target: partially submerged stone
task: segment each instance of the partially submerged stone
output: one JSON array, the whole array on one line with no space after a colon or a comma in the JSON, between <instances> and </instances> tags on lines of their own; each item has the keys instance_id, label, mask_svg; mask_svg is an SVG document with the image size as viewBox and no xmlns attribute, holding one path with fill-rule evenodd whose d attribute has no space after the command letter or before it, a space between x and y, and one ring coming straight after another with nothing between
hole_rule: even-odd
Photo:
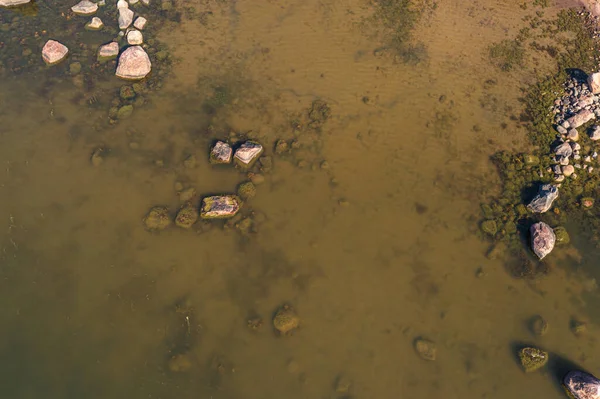
<instances>
[{"instance_id":1,"label":"partially submerged stone","mask_svg":"<svg viewBox=\"0 0 600 399\"><path fill-rule=\"evenodd\" d=\"M111 43L100 46L99 50L98 51L98 60L107 60L112 59L117 57L119 52L119 46L117 42L111 42Z\"/></svg>"},{"instance_id":2,"label":"partially submerged stone","mask_svg":"<svg viewBox=\"0 0 600 399\"><path fill-rule=\"evenodd\" d=\"M563 385L570 396L574 399L600 399L600 380L590 374L576 370L567 373L563 379Z\"/></svg>"},{"instance_id":3,"label":"partially submerged stone","mask_svg":"<svg viewBox=\"0 0 600 399\"><path fill-rule=\"evenodd\" d=\"M553 249L556 241L556 237L554 233L552 228L548 225L542 222L539 222L532 225L530 229L531 239L531 244L533 252L537 255L540 260L549 254Z\"/></svg>"},{"instance_id":4,"label":"partially submerged stone","mask_svg":"<svg viewBox=\"0 0 600 399\"><path fill-rule=\"evenodd\" d=\"M133 45L139 45L143 43L143 36L141 32L137 30L132 30L127 33L127 38L128 44Z\"/></svg>"},{"instance_id":5,"label":"partially submerged stone","mask_svg":"<svg viewBox=\"0 0 600 399\"><path fill-rule=\"evenodd\" d=\"M593 126L592 126L589 132L589 134L590 140L595 141L600 140L600 127L599 125L595 125Z\"/></svg>"},{"instance_id":6,"label":"partially submerged stone","mask_svg":"<svg viewBox=\"0 0 600 399\"><path fill-rule=\"evenodd\" d=\"M147 19L141 16L137 18L136 19L134 22L134 27L139 30L143 30L146 27L147 23Z\"/></svg>"},{"instance_id":7,"label":"partially submerged stone","mask_svg":"<svg viewBox=\"0 0 600 399\"><path fill-rule=\"evenodd\" d=\"M552 203L558 198L559 192L557 186L550 184L545 184L540 186L538 193L528 205L527 208L535 213L543 213L547 211L552 207Z\"/></svg>"},{"instance_id":8,"label":"partially submerged stone","mask_svg":"<svg viewBox=\"0 0 600 399\"><path fill-rule=\"evenodd\" d=\"M157 206L150 209L150 210L143 220L144 224L147 229L151 231L155 231L162 230L168 227L171 223L169 212L167 208L162 206Z\"/></svg>"},{"instance_id":9,"label":"partially submerged stone","mask_svg":"<svg viewBox=\"0 0 600 399\"><path fill-rule=\"evenodd\" d=\"M437 352L437 348L435 343L426 339L420 338L414 341L414 346L415 350L420 357L425 360L432 361L436 360Z\"/></svg>"},{"instance_id":10,"label":"partially submerged stone","mask_svg":"<svg viewBox=\"0 0 600 399\"><path fill-rule=\"evenodd\" d=\"M75 14L83 16L88 16L92 15L97 12L98 8L98 5L88 0L81 0L79 3L71 7L71 9Z\"/></svg>"},{"instance_id":11,"label":"partially submerged stone","mask_svg":"<svg viewBox=\"0 0 600 399\"><path fill-rule=\"evenodd\" d=\"M201 208L201 212L200 217L203 219L219 219L230 218L236 215L240 209L240 201L236 195L223 195L221 196L212 196L203 198Z\"/></svg>"},{"instance_id":12,"label":"partially submerged stone","mask_svg":"<svg viewBox=\"0 0 600 399\"><path fill-rule=\"evenodd\" d=\"M570 237L567 231L564 227L560 226L553 229L556 239L556 244L559 245L565 245L570 243Z\"/></svg>"},{"instance_id":13,"label":"partially submerged stone","mask_svg":"<svg viewBox=\"0 0 600 399\"><path fill-rule=\"evenodd\" d=\"M0 7L14 7L22 5L27 4L31 1L29 0L0 0Z\"/></svg>"},{"instance_id":14,"label":"partially submerged stone","mask_svg":"<svg viewBox=\"0 0 600 399\"><path fill-rule=\"evenodd\" d=\"M520 350L518 354L522 366L525 372L532 372L537 370L541 368L547 364L549 358L548 353L540 349L532 347L527 347Z\"/></svg>"},{"instance_id":15,"label":"partially submerged stone","mask_svg":"<svg viewBox=\"0 0 600 399\"><path fill-rule=\"evenodd\" d=\"M127 8L121 7L123 8L118 8L119 13L118 20L119 28L122 30L126 29L131 25L133 21L134 13L133 11Z\"/></svg>"},{"instance_id":16,"label":"partially submerged stone","mask_svg":"<svg viewBox=\"0 0 600 399\"><path fill-rule=\"evenodd\" d=\"M180 209L176 217L175 222L176 225L183 228L190 228L197 221L199 216L198 211L191 203L187 203Z\"/></svg>"},{"instance_id":17,"label":"partially submerged stone","mask_svg":"<svg viewBox=\"0 0 600 399\"><path fill-rule=\"evenodd\" d=\"M44 46L42 50L42 57L46 64L51 65L56 64L65 59L69 51L67 47L59 42L54 40L48 40Z\"/></svg>"},{"instance_id":18,"label":"partially submerged stone","mask_svg":"<svg viewBox=\"0 0 600 399\"><path fill-rule=\"evenodd\" d=\"M102 29L104 25L101 19L97 17L93 17L91 21L86 24L86 29L91 30L98 30Z\"/></svg>"},{"instance_id":19,"label":"partially submerged stone","mask_svg":"<svg viewBox=\"0 0 600 399\"><path fill-rule=\"evenodd\" d=\"M251 141L247 141L240 146L235 152L234 157L235 161L241 166L247 168L251 167L258 158L259 158L263 151L263 146L256 142Z\"/></svg>"},{"instance_id":20,"label":"partially submerged stone","mask_svg":"<svg viewBox=\"0 0 600 399\"><path fill-rule=\"evenodd\" d=\"M147 53L146 53L142 47L138 46L133 46L126 49L119 58L116 72L116 76L124 79L133 80L138 80L143 78L149 74L151 70L151 63Z\"/></svg>"},{"instance_id":21,"label":"partially submerged stone","mask_svg":"<svg viewBox=\"0 0 600 399\"><path fill-rule=\"evenodd\" d=\"M209 156L209 160L211 164L227 164L231 163L232 159L233 151L230 145L222 141L218 141L212 148Z\"/></svg>"},{"instance_id":22,"label":"partially submerged stone","mask_svg":"<svg viewBox=\"0 0 600 399\"><path fill-rule=\"evenodd\" d=\"M583 125L591 120L595 119L595 115L591 110L583 109L573 116L567 120L572 128L577 128Z\"/></svg>"},{"instance_id":23,"label":"partially submerged stone","mask_svg":"<svg viewBox=\"0 0 600 399\"><path fill-rule=\"evenodd\" d=\"M288 334L292 331L299 327L300 320L295 311L292 307L288 305L284 305L279 309L275 315L273 320L273 324L275 328L280 334L284 335Z\"/></svg>"},{"instance_id":24,"label":"partially submerged stone","mask_svg":"<svg viewBox=\"0 0 600 399\"><path fill-rule=\"evenodd\" d=\"M587 83L591 92L594 94L596 94L600 93L600 73L596 72L589 75L587 79Z\"/></svg>"}]
</instances>

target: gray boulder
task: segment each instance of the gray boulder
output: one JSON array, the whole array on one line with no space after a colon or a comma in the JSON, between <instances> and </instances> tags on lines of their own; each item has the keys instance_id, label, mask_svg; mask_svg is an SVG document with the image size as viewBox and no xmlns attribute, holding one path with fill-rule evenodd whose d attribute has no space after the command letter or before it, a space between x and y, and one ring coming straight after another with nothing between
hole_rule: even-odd
<instances>
[{"instance_id":1,"label":"gray boulder","mask_svg":"<svg viewBox=\"0 0 600 399\"><path fill-rule=\"evenodd\" d=\"M572 147L568 142L565 142L556 147L554 151L557 157L557 159L561 159L568 158L572 155L573 152Z\"/></svg>"},{"instance_id":2,"label":"gray boulder","mask_svg":"<svg viewBox=\"0 0 600 399\"><path fill-rule=\"evenodd\" d=\"M550 184L545 184L540 187L538 193L528 205L528 209L535 213L543 213L547 211L551 208L552 204L559 194L559 191L557 186Z\"/></svg>"},{"instance_id":3,"label":"gray boulder","mask_svg":"<svg viewBox=\"0 0 600 399\"><path fill-rule=\"evenodd\" d=\"M600 399L600 380L590 374L580 371L572 371L567 373L563 379L563 383L568 393L575 399Z\"/></svg>"},{"instance_id":4,"label":"gray boulder","mask_svg":"<svg viewBox=\"0 0 600 399\"><path fill-rule=\"evenodd\" d=\"M585 109L580 111L576 114L567 120L572 128L576 128L581 126L589 121L593 119L595 119L595 115L592 111Z\"/></svg>"},{"instance_id":5,"label":"gray boulder","mask_svg":"<svg viewBox=\"0 0 600 399\"><path fill-rule=\"evenodd\" d=\"M554 233L552 228L543 222L539 222L532 225L530 229L531 239L531 244L533 252L537 255L540 260L549 254L553 249L556 241L556 237Z\"/></svg>"}]
</instances>

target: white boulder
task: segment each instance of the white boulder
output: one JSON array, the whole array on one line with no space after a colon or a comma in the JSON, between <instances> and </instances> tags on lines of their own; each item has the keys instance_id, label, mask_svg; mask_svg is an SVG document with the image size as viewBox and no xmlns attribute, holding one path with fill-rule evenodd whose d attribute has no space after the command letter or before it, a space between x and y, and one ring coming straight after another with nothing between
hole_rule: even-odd
<instances>
[{"instance_id":1,"label":"white boulder","mask_svg":"<svg viewBox=\"0 0 600 399\"><path fill-rule=\"evenodd\" d=\"M127 8L119 8L119 15L118 19L119 27L121 30L126 29L132 24L133 20L134 12L131 10Z\"/></svg>"},{"instance_id":2,"label":"white boulder","mask_svg":"<svg viewBox=\"0 0 600 399\"><path fill-rule=\"evenodd\" d=\"M71 9L75 14L85 16L89 16L95 14L98 9L98 5L88 0L81 0L79 3L72 7L71 8Z\"/></svg>"},{"instance_id":3,"label":"white boulder","mask_svg":"<svg viewBox=\"0 0 600 399\"><path fill-rule=\"evenodd\" d=\"M0 0L0 7L13 7L26 4L30 2L30 0Z\"/></svg>"},{"instance_id":4,"label":"white boulder","mask_svg":"<svg viewBox=\"0 0 600 399\"><path fill-rule=\"evenodd\" d=\"M590 90L593 94L597 94L600 93L600 72L596 72L589 75L587 81Z\"/></svg>"},{"instance_id":5,"label":"white boulder","mask_svg":"<svg viewBox=\"0 0 600 399\"><path fill-rule=\"evenodd\" d=\"M146 53L142 47L138 46L131 46L124 51L119 58L116 72L116 76L123 79L134 80L138 80L142 79L150 73L151 69L151 63L147 53Z\"/></svg>"},{"instance_id":6,"label":"white boulder","mask_svg":"<svg viewBox=\"0 0 600 399\"><path fill-rule=\"evenodd\" d=\"M100 46L99 50L98 51L98 59L101 60L106 60L110 59L115 58L118 56L119 50L119 46L117 42L111 42L111 43Z\"/></svg>"},{"instance_id":7,"label":"white boulder","mask_svg":"<svg viewBox=\"0 0 600 399\"><path fill-rule=\"evenodd\" d=\"M532 225L530 229L531 239L531 244L533 252L537 255L540 260L549 254L553 249L556 241L556 237L554 231L550 226L543 222L539 222Z\"/></svg>"},{"instance_id":8,"label":"white boulder","mask_svg":"<svg viewBox=\"0 0 600 399\"><path fill-rule=\"evenodd\" d=\"M46 64L51 65L56 64L63 60L67 57L68 52L68 48L64 45L57 41L53 40L48 40L44 46L42 50L42 57Z\"/></svg>"},{"instance_id":9,"label":"white boulder","mask_svg":"<svg viewBox=\"0 0 600 399\"><path fill-rule=\"evenodd\" d=\"M127 33L127 40L130 45L139 45L143 43L143 36L141 32L137 30L132 30Z\"/></svg>"},{"instance_id":10,"label":"white boulder","mask_svg":"<svg viewBox=\"0 0 600 399\"><path fill-rule=\"evenodd\" d=\"M102 29L104 25L101 19L97 17L93 17L91 21L86 24L86 28L90 30L98 30Z\"/></svg>"},{"instance_id":11,"label":"white boulder","mask_svg":"<svg viewBox=\"0 0 600 399\"><path fill-rule=\"evenodd\" d=\"M147 22L147 19L141 16L137 18L136 19L134 23L134 27L139 30L143 30L146 26Z\"/></svg>"}]
</instances>

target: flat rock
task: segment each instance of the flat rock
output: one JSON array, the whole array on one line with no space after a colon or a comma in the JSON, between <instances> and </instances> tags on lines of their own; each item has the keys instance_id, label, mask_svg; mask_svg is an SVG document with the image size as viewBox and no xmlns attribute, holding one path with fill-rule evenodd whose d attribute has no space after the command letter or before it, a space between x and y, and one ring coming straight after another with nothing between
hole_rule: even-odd
<instances>
[{"instance_id":1,"label":"flat rock","mask_svg":"<svg viewBox=\"0 0 600 399\"><path fill-rule=\"evenodd\" d=\"M111 43L100 46L99 50L98 51L98 59L103 59L103 60L115 58L118 56L119 50L119 46L117 42L111 42Z\"/></svg>"},{"instance_id":2,"label":"flat rock","mask_svg":"<svg viewBox=\"0 0 600 399\"><path fill-rule=\"evenodd\" d=\"M222 141L218 141L211 149L209 159L211 164L228 164L232 162L232 157L233 151L230 145Z\"/></svg>"},{"instance_id":3,"label":"flat rock","mask_svg":"<svg viewBox=\"0 0 600 399\"><path fill-rule=\"evenodd\" d=\"M42 50L42 57L46 64L51 65L56 64L65 59L68 53L68 48L64 45L57 41L53 40L48 40L44 46Z\"/></svg>"},{"instance_id":4,"label":"flat rock","mask_svg":"<svg viewBox=\"0 0 600 399\"><path fill-rule=\"evenodd\" d=\"M0 7L14 7L22 5L27 4L31 1L29 0L0 0Z\"/></svg>"},{"instance_id":5,"label":"flat rock","mask_svg":"<svg viewBox=\"0 0 600 399\"><path fill-rule=\"evenodd\" d=\"M143 30L146 27L147 23L147 19L143 17L138 17L134 22L134 27L139 30Z\"/></svg>"},{"instance_id":6,"label":"flat rock","mask_svg":"<svg viewBox=\"0 0 600 399\"><path fill-rule=\"evenodd\" d=\"M142 47L138 46L131 46L124 51L119 58L116 72L116 76L124 79L133 80L138 80L143 78L149 74L151 70L151 63L147 53L146 53Z\"/></svg>"},{"instance_id":7,"label":"flat rock","mask_svg":"<svg viewBox=\"0 0 600 399\"><path fill-rule=\"evenodd\" d=\"M93 30L98 30L102 29L104 25L101 19L97 17L93 17L91 21L86 24L86 29Z\"/></svg>"},{"instance_id":8,"label":"flat rock","mask_svg":"<svg viewBox=\"0 0 600 399\"><path fill-rule=\"evenodd\" d=\"M532 249L537 256L541 260L550 253L553 249L556 241L556 237L554 233L552 228L548 225L542 222L539 222L532 225L530 229L531 237L531 243Z\"/></svg>"},{"instance_id":9,"label":"flat rock","mask_svg":"<svg viewBox=\"0 0 600 399\"><path fill-rule=\"evenodd\" d=\"M600 380L590 374L580 371L572 371L567 373L563 379L563 383L565 388L574 399L600 399Z\"/></svg>"},{"instance_id":10,"label":"flat rock","mask_svg":"<svg viewBox=\"0 0 600 399\"><path fill-rule=\"evenodd\" d=\"M559 190L555 185L549 184L545 184L540 186L538 193L528 205L528 209L535 213L543 213L549 210L552 206L552 204L559 194Z\"/></svg>"},{"instance_id":11,"label":"flat rock","mask_svg":"<svg viewBox=\"0 0 600 399\"><path fill-rule=\"evenodd\" d=\"M571 128L577 128L590 121L591 120L595 119L595 114L590 110L585 109L580 111L575 115L568 119L567 120L569 123Z\"/></svg>"},{"instance_id":12,"label":"flat rock","mask_svg":"<svg viewBox=\"0 0 600 399\"><path fill-rule=\"evenodd\" d=\"M127 40L130 45L139 45L143 43L143 36L141 32L137 30L132 30L127 33Z\"/></svg>"},{"instance_id":13,"label":"flat rock","mask_svg":"<svg viewBox=\"0 0 600 399\"><path fill-rule=\"evenodd\" d=\"M88 16L92 15L97 12L98 8L98 5L88 0L82 0L77 4L71 7L71 9L75 14L83 16Z\"/></svg>"},{"instance_id":14,"label":"flat rock","mask_svg":"<svg viewBox=\"0 0 600 399\"><path fill-rule=\"evenodd\" d=\"M263 146L260 144L252 141L248 141L244 143L235 151L234 158L240 165L245 167L249 167L259 158L263 151Z\"/></svg>"},{"instance_id":15,"label":"flat rock","mask_svg":"<svg viewBox=\"0 0 600 399\"><path fill-rule=\"evenodd\" d=\"M133 21L134 13L133 11L127 8L120 8L118 9L119 13L118 22L120 30L126 29L131 25Z\"/></svg>"},{"instance_id":16,"label":"flat rock","mask_svg":"<svg viewBox=\"0 0 600 399\"><path fill-rule=\"evenodd\" d=\"M230 218L236 215L240 209L240 202L237 196L233 195L224 195L220 196L212 196L203 198L201 206L201 212L200 217L203 219L217 219Z\"/></svg>"},{"instance_id":17,"label":"flat rock","mask_svg":"<svg viewBox=\"0 0 600 399\"><path fill-rule=\"evenodd\" d=\"M600 73L596 72L589 75L587 79L587 83L591 92L594 94L596 94L600 93Z\"/></svg>"}]
</instances>

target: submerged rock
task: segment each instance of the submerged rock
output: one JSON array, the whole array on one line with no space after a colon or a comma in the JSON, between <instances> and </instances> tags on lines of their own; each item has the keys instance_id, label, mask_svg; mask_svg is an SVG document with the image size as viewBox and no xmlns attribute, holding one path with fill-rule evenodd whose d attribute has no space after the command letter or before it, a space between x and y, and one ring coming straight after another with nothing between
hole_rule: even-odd
<instances>
[{"instance_id":1,"label":"submerged rock","mask_svg":"<svg viewBox=\"0 0 600 399\"><path fill-rule=\"evenodd\" d=\"M192 366L192 363L188 356L184 354L173 355L168 361L167 364L169 371L176 373L183 373L189 371Z\"/></svg>"},{"instance_id":2,"label":"submerged rock","mask_svg":"<svg viewBox=\"0 0 600 399\"><path fill-rule=\"evenodd\" d=\"M233 151L230 145L222 141L218 141L211 149L209 160L211 164L227 164L231 163L232 159Z\"/></svg>"},{"instance_id":3,"label":"submerged rock","mask_svg":"<svg viewBox=\"0 0 600 399\"><path fill-rule=\"evenodd\" d=\"M240 146L235 152L234 158L239 165L247 168L251 167L258 158L259 158L263 151L263 147L261 144L251 141L247 141Z\"/></svg>"},{"instance_id":4,"label":"submerged rock","mask_svg":"<svg viewBox=\"0 0 600 399\"><path fill-rule=\"evenodd\" d=\"M191 203L187 203L180 209L176 217L175 222L176 225L183 228L190 228L197 220L199 215L197 209Z\"/></svg>"},{"instance_id":5,"label":"submerged rock","mask_svg":"<svg viewBox=\"0 0 600 399\"><path fill-rule=\"evenodd\" d=\"M117 42L111 42L111 43L100 46L99 50L98 51L98 60L107 60L112 59L117 57L119 52L119 46Z\"/></svg>"},{"instance_id":6,"label":"submerged rock","mask_svg":"<svg viewBox=\"0 0 600 399\"><path fill-rule=\"evenodd\" d=\"M572 128L577 128L590 121L591 120L595 119L595 114L590 110L584 109L580 111L575 115L568 119L567 120Z\"/></svg>"},{"instance_id":7,"label":"submerged rock","mask_svg":"<svg viewBox=\"0 0 600 399\"><path fill-rule=\"evenodd\" d=\"M532 333L537 336L542 336L546 334L548 329L548 324L546 320L541 316L539 315L535 315L530 321L529 326Z\"/></svg>"},{"instance_id":8,"label":"submerged rock","mask_svg":"<svg viewBox=\"0 0 600 399\"><path fill-rule=\"evenodd\" d=\"M134 12L127 8L123 7L122 8L118 8L119 13L118 20L119 28L122 30L126 29L132 24L133 20Z\"/></svg>"},{"instance_id":9,"label":"submerged rock","mask_svg":"<svg viewBox=\"0 0 600 399\"><path fill-rule=\"evenodd\" d=\"M91 21L86 24L86 29L91 30L98 30L102 29L104 25L101 19L97 17L93 17Z\"/></svg>"},{"instance_id":10,"label":"submerged rock","mask_svg":"<svg viewBox=\"0 0 600 399\"><path fill-rule=\"evenodd\" d=\"M274 327L280 334L284 335L288 334L292 331L299 327L300 320L295 311L292 307L288 305L284 305L279 309L274 317L273 322Z\"/></svg>"},{"instance_id":11,"label":"submerged rock","mask_svg":"<svg viewBox=\"0 0 600 399\"><path fill-rule=\"evenodd\" d=\"M494 236L497 232L497 225L495 221L493 220L486 220L481 223L481 230L485 233L489 235Z\"/></svg>"},{"instance_id":12,"label":"submerged rock","mask_svg":"<svg viewBox=\"0 0 600 399\"><path fill-rule=\"evenodd\" d=\"M116 72L116 76L124 79L133 80L138 80L143 78L149 74L151 70L151 63L147 53L146 53L142 47L138 46L133 46L126 49L119 58Z\"/></svg>"},{"instance_id":13,"label":"submerged rock","mask_svg":"<svg viewBox=\"0 0 600 399\"><path fill-rule=\"evenodd\" d=\"M537 370L545 366L549 359L548 353L544 351L537 348L532 347L528 347L520 350L518 354L522 366L525 372L532 372Z\"/></svg>"},{"instance_id":14,"label":"submerged rock","mask_svg":"<svg viewBox=\"0 0 600 399\"><path fill-rule=\"evenodd\" d=\"M67 47L59 42L54 40L48 40L44 46L42 50L42 57L46 64L51 65L56 64L65 59L69 51Z\"/></svg>"},{"instance_id":15,"label":"submerged rock","mask_svg":"<svg viewBox=\"0 0 600 399\"><path fill-rule=\"evenodd\" d=\"M222 196L212 196L203 198L201 208L201 218L206 219L217 219L230 218L236 215L240 209L240 202L237 196L231 195L224 195Z\"/></svg>"},{"instance_id":16,"label":"submerged rock","mask_svg":"<svg viewBox=\"0 0 600 399\"><path fill-rule=\"evenodd\" d=\"M98 8L98 5L88 0L83 0L76 4L77 5L71 7L71 9L75 14L83 16L88 16L92 15L97 12Z\"/></svg>"},{"instance_id":17,"label":"submerged rock","mask_svg":"<svg viewBox=\"0 0 600 399\"><path fill-rule=\"evenodd\" d=\"M22 5L27 4L31 1L29 0L0 0L0 7L14 7Z\"/></svg>"},{"instance_id":18,"label":"submerged rock","mask_svg":"<svg viewBox=\"0 0 600 399\"><path fill-rule=\"evenodd\" d=\"M543 222L539 222L532 225L530 229L531 237L531 244L533 252L537 255L540 260L549 254L553 249L556 241L556 237L554 233L552 228Z\"/></svg>"},{"instance_id":19,"label":"submerged rock","mask_svg":"<svg viewBox=\"0 0 600 399\"><path fill-rule=\"evenodd\" d=\"M563 379L563 383L566 390L573 399L600 399L600 380L590 374L578 370L567 373Z\"/></svg>"},{"instance_id":20,"label":"submerged rock","mask_svg":"<svg viewBox=\"0 0 600 399\"><path fill-rule=\"evenodd\" d=\"M256 196L256 189L255 185L251 182L244 182L239 185L237 190L238 196L244 200L250 199Z\"/></svg>"},{"instance_id":21,"label":"submerged rock","mask_svg":"<svg viewBox=\"0 0 600 399\"><path fill-rule=\"evenodd\" d=\"M147 229L151 231L155 231L162 230L168 227L171 223L169 212L167 208L162 206L157 206L150 209L150 210L143 220L144 224Z\"/></svg>"},{"instance_id":22,"label":"submerged rock","mask_svg":"<svg viewBox=\"0 0 600 399\"><path fill-rule=\"evenodd\" d=\"M527 208L531 211L535 213L543 213L547 211L552 207L552 203L558 198L559 192L557 186L549 184L545 184L540 186L538 193L528 205Z\"/></svg>"},{"instance_id":23,"label":"submerged rock","mask_svg":"<svg viewBox=\"0 0 600 399\"><path fill-rule=\"evenodd\" d=\"M556 244L559 245L565 245L569 243L570 243L570 237L567 231L564 227L559 227L554 228L554 232L556 239Z\"/></svg>"},{"instance_id":24,"label":"submerged rock","mask_svg":"<svg viewBox=\"0 0 600 399\"><path fill-rule=\"evenodd\" d=\"M600 93L600 73L596 72L589 75L587 79L587 83L591 92L594 94L596 94Z\"/></svg>"},{"instance_id":25,"label":"submerged rock","mask_svg":"<svg viewBox=\"0 0 600 399\"><path fill-rule=\"evenodd\" d=\"M435 343L426 339L420 338L414 341L414 346L415 350L422 359L432 361L436 360L437 352L437 348Z\"/></svg>"}]
</instances>

